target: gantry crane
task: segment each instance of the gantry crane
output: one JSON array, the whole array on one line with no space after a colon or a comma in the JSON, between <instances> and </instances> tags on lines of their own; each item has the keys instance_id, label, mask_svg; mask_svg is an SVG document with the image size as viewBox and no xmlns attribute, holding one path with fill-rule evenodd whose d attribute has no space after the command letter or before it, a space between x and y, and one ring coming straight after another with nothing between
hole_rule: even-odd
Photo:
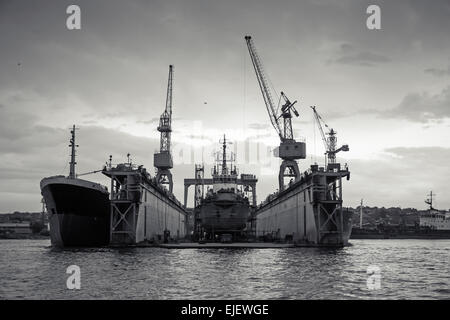
<instances>
[{"instance_id":1,"label":"gantry crane","mask_svg":"<svg viewBox=\"0 0 450 320\"><path fill-rule=\"evenodd\" d=\"M349 151L349 146L345 144L340 147L341 148L336 149L337 143L337 139L336 135L338 133L332 129L334 128L329 128L323 119L318 113L315 106L311 106L312 111L313 110L322 138L326 150L325 154L328 160L328 164L325 164L327 168L333 168L336 163L336 153L343 151ZM330 130L325 134L323 129L322 124L327 128ZM328 138L325 136L328 135Z\"/></svg>"},{"instance_id":2,"label":"gantry crane","mask_svg":"<svg viewBox=\"0 0 450 320\"><path fill-rule=\"evenodd\" d=\"M293 112L296 117L300 116L294 106L297 101L291 102L283 91L281 92L280 103L283 97L284 103L280 108L274 104L271 92L268 85L267 77L264 72L261 60L257 53L251 36L245 36L245 38L252 62L270 120L280 139L281 143L274 151L274 155L282 159L282 163L280 167L279 178L279 191L285 190L285 178L289 178L296 181L301 177L296 159L306 159L306 146L305 142L298 142L294 139L291 120ZM283 121L279 120L283 117Z\"/></svg>"},{"instance_id":3,"label":"gantry crane","mask_svg":"<svg viewBox=\"0 0 450 320\"><path fill-rule=\"evenodd\" d=\"M156 129L161 132L160 143L160 152L154 154L154 165L157 169L156 179L159 184L164 185L168 185L169 192L173 192L173 184L172 175L169 169L173 168L173 162L171 152L171 136L172 128L171 130L172 110L172 93L173 71L173 65L169 65L169 71L165 110L160 118L159 126Z\"/></svg>"}]
</instances>

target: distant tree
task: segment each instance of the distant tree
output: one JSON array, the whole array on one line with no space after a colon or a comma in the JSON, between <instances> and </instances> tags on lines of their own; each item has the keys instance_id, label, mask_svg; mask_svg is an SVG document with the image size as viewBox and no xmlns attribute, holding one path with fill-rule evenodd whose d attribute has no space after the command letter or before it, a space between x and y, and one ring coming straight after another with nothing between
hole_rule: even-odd
<instances>
[{"instance_id":1,"label":"distant tree","mask_svg":"<svg viewBox=\"0 0 450 320\"><path fill-rule=\"evenodd\" d=\"M44 225L41 221L35 221L31 223L30 228L31 228L33 233L38 233L42 231L40 230L43 230L45 226Z\"/></svg>"}]
</instances>

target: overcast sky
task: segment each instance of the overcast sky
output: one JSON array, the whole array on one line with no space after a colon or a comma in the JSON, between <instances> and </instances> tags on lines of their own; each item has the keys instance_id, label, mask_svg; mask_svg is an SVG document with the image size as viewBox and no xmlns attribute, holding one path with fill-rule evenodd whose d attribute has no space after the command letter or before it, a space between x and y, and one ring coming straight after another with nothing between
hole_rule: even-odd
<instances>
[{"instance_id":1,"label":"overcast sky","mask_svg":"<svg viewBox=\"0 0 450 320\"><path fill-rule=\"evenodd\" d=\"M78 173L100 168L111 153L114 162L125 161L129 151L134 162L144 165L153 171L153 154L160 144L156 121L164 108L169 63L175 65L174 84L173 136L175 195L183 200L183 179L193 176L194 165L191 161L191 149L195 152L194 162L199 162L198 152L203 147L203 158L209 175L211 152L224 132L235 143L241 171L258 175L258 203L277 188L278 159L271 158L270 152L278 143L276 134L269 122L244 39L245 34L252 35L266 71L276 90L286 92L292 100L297 100L300 117L293 120L296 136L306 138L308 158L299 162L302 172L312 163L323 161L323 145L309 106L316 105L326 122L338 132L339 143L348 143L351 151L339 154L338 160L349 165L351 178L344 187L345 206L357 206L362 197L367 205L425 208L424 199L430 189L437 193L436 207L450 209L450 119L450 4L449 0L415 1L316 0L268 1L255 0L223 1L200 0L160 1L10 1L0 0L0 212L40 210L39 180L46 176L68 173L69 150L68 146L69 128L73 123L78 125ZM81 30L67 30L66 25L66 7L75 3L81 7ZM381 6L381 30L368 30L366 9L371 3ZM98 174L85 177L107 184L107 180ZM251 155L245 155L244 141L250 141Z\"/></svg>"}]
</instances>

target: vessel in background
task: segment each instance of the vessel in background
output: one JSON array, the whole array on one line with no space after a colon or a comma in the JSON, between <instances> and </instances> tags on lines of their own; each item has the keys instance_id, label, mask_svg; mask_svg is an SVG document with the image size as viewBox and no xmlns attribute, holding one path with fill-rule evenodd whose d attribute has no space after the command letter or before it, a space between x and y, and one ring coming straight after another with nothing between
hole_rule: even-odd
<instances>
[{"instance_id":1,"label":"vessel in background","mask_svg":"<svg viewBox=\"0 0 450 320\"><path fill-rule=\"evenodd\" d=\"M423 228L428 228L432 230L441 231L450 231L450 212L446 211L442 211L438 210L433 207L433 196L435 196L432 191L431 191L428 197L425 201L429 206L429 209L427 213L421 215L419 225Z\"/></svg>"},{"instance_id":2,"label":"vessel in background","mask_svg":"<svg viewBox=\"0 0 450 320\"><path fill-rule=\"evenodd\" d=\"M62 176L62 175L47 177L41 180L40 185L41 192L48 212L51 244L58 247L79 246L103 246L109 244L109 218L110 214L109 197L109 193L106 187L100 184L90 181L77 178L75 171L75 150L77 146L75 140L75 133L76 129L74 125L71 131L70 148L71 146L71 156L69 176Z\"/></svg>"}]
</instances>

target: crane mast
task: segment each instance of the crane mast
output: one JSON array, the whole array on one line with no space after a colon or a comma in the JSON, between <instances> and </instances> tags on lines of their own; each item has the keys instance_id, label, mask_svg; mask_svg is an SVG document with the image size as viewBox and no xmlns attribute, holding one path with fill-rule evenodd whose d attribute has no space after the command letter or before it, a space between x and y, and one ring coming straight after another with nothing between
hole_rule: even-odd
<instances>
[{"instance_id":1,"label":"crane mast","mask_svg":"<svg viewBox=\"0 0 450 320\"><path fill-rule=\"evenodd\" d=\"M336 135L337 133L333 128L329 129L328 136L327 138L322 126L322 122L327 129L328 126L320 115L317 111L315 106L311 106L312 111L313 110L318 126L320 132L322 137L326 152L324 153L327 155L328 163L332 165L336 164L336 154L341 151L349 151L349 145L344 145L337 149L336 150L337 143L337 139Z\"/></svg>"},{"instance_id":2,"label":"crane mast","mask_svg":"<svg viewBox=\"0 0 450 320\"><path fill-rule=\"evenodd\" d=\"M274 150L274 155L283 160L280 166L279 177L279 191L285 190L285 178L290 179L290 183L300 179L300 173L296 159L306 159L306 144L303 142L296 142L294 139L292 125L292 111L296 117L300 116L294 106L297 101L291 102L283 91L280 96L284 99L284 104L282 105L280 115L277 111L278 109L274 104L270 90L267 81L267 77L264 72L261 60L257 53L251 36L245 36L246 42L259 85L270 120L280 139L280 146ZM284 122L279 121L282 117Z\"/></svg>"},{"instance_id":3,"label":"crane mast","mask_svg":"<svg viewBox=\"0 0 450 320\"><path fill-rule=\"evenodd\" d=\"M294 107L294 104L298 101L295 101L291 103L287 96L282 92L281 91L281 96L285 101L284 105L281 108L282 114L278 117L283 117L284 121L283 120L284 128L284 141L294 140L293 133L292 125L291 121L292 117L291 110L292 110L297 118L300 115Z\"/></svg>"},{"instance_id":4,"label":"crane mast","mask_svg":"<svg viewBox=\"0 0 450 320\"><path fill-rule=\"evenodd\" d=\"M169 169L173 168L173 162L171 152L171 136L172 128L171 130L172 110L172 96L173 74L173 65L169 65L169 71L165 109L162 115L161 114L159 125L157 129L161 134L160 141L160 152L154 154L154 165L157 169L156 179L159 184L164 185L168 185L170 193L173 191L173 184L172 175Z\"/></svg>"}]
</instances>

